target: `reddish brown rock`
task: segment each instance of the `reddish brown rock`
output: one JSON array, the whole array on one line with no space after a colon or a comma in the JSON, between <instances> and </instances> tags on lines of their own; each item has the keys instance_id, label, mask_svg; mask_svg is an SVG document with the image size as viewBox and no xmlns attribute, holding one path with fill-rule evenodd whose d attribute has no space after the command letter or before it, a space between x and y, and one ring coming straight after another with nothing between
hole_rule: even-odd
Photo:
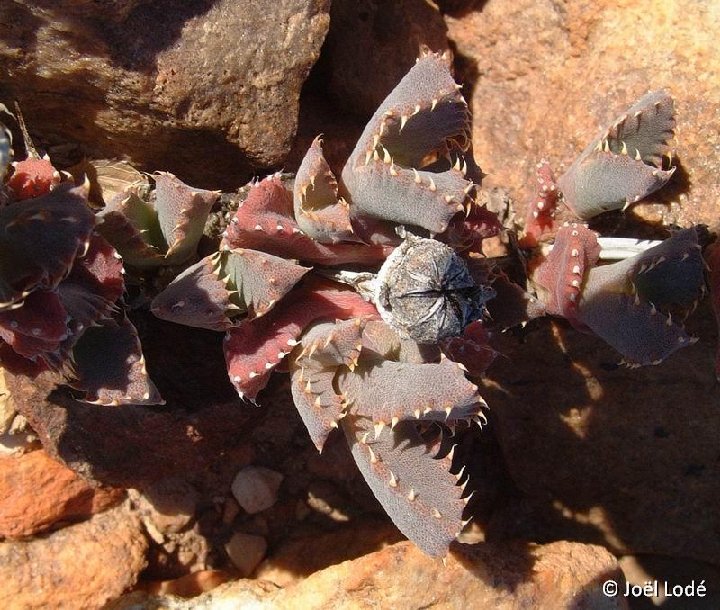
<instances>
[{"instance_id":1,"label":"reddish brown rock","mask_svg":"<svg viewBox=\"0 0 720 610\"><path fill-rule=\"evenodd\" d=\"M491 367L483 394L491 409L491 426L500 443L510 475L522 493L518 502L497 511L487 533L489 538L572 539L604 544L615 553L648 553L690 558L720 565L720 514L708 508L720 502L720 474L717 439L720 435L720 392L714 373L715 331L708 307L703 307L688 322L688 331L702 338L697 344L678 352L660 365L634 369L617 366L619 355L597 338L576 332L561 321L544 320L529 326L522 343L509 339L500 348L503 355Z\"/></svg>"},{"instance_id":2,"label":"reddish brown rock","mask_svg":"<svg viewBox=\"0 0 720 610\"><path fill-rule=\"evenodd\" d=\"M377 520L355 521L340 530L326 534L292 540L284 544L259 566L256 578L269 581L281 587L286 587L323 569L379 550L404 539L397 529L390 522ZM312 553L306 552L312 547Z\"/></svg>"},{"instance_id":3,"label":"reddish brown rock","mask_svg":"<svg viewBox=\"0 0 720 610\"><path fill-rule=\"evenodd\" d=\"M423 45L435 51L442 52L448 49L445 24L437 8L424 0L400 0L393 2L378 2L374 0L333 0L330 11L330 28L317 71L322 74L323 82L339 107L369 118L380 104L415 62Z\"/></svg>"},{"instance_id":4,"label":"reddish brown rock","mask_svg":"<svg viewBox=\"0 0 720 610\"><path fill-rule=\"evenodd\" d=\"M135 595L109 606L114 610L132 608L134 603L151 609L160 606L172 610L220 608L262 603L263 608L287 610L373 608L492 608L503 610L522 608L552 609L565 608L603 610L628 608L624 598L608 598L601 592L601 584L608 579L614 579L623 588L624 579L614 557L602 548L574 543L562 542L543 546L509 545L482 545L459 549L448 556L446 565L425 555L409 542L402 542L377 552L327 568L287 588L277 590L262 581L241 580L218 587L208 594L186 601L170 598L151 598Z\"/></svg>"},{"instance_id":5,"label":"reddish brown rock","mask_svg":"<svg viewBox=\"0 0 720 610\"><path fill-rule=\"evenodd\" d=\"M522 211L532 192L534 164L545 156L556 170L568 165L599 131L645 92L666 87L676 99L677 118L676 158L681 166L668 186L647 200L651 202L635 206L634 213L651 222L688 224L717 222L720 193L720 115L715 111L720 103L720 51L713 41L720 28L720 14L707 4L686 0L670 3L657 0L642 3L586 0L557 2L526 0L509 4L500 0L487 0L480 11L460 12L458 17L446 17L450 39L455 43L474 116L473 144L482 169L489 174L486 185L507 187Z\"/></svg>"},{"instance_id":6,"label":"reddish brown rock","mask_svg":"<svg viewBox=\"0 0 720 610\"><path fill-rule=\"evenodd\" d=\"M231 579L229 574L221 570L201 570L173 580L161 581L150 583L142 586L143 590L154 595L174 596L186 598L196 597L215 588Z\"/></svg>"},{"instance_id":7,"label":"reddish brown rock","mask_svg":"<svg viewBox=\"0 0 720 610\"><path fill-rule=\"evenodd\" d=\"M23 0L0 6L0 70L4 75L0 95L4 101L18 100L33 131L41 135L40 143L58 153L74 142L96 158L125 157L147 170L166 169L198 186L236 188L257 168L277 167L287 155L297 127L298 104L301 86L320 51L329 24L328 0L286 0L269 3L239 3L231 1L121 0L99 3L86 0L64 0L52 3Z\"/></svg>"},{"instance_id":8,"label":"reddish brown rock","mask_svg":"<svg viewBox=\"0 0 720 610\"><path fill-rule=\"evenodd\" d=\"M66 527L45 537L26 542L0 542L0 607L11 609L98 609L134 584L145 563L146 542L139 519L127 510L127 504L104 512L82 523Z\"/></svg>"},{"instance_id":9,"label":"reddish brown rock","mask_svg":"<svg viewBox=\"0 0 720 610\"><path fill-rule=\"evenodd\" d=\"M41 450L18 456L0 457L0 536L14 538L31 535L49 528L58 522L79 520L88 517L120 502L124 496L124 490L94 488L64 465L49 457L46 452Z\"/></svg>"}]
</instances>

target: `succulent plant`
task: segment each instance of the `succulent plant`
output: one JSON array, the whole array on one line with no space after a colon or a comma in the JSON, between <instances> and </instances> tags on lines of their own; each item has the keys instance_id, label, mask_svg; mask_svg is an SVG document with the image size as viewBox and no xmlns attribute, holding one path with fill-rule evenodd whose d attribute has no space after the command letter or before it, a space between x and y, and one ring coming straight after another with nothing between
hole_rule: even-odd
<instances>
[{"instance_id":1,"label":"succulent plant","mask_svg":"<svg viewBox=\"0 0 720 610\"><path fill-rule=\"evenodd\" d=\"M9 197L6 205L0 209L0 339L0 360L5 368L31 373L52 369L64 374L66 382L84 393L83 400L101 404L118 404L126 402L155 404L162 401L146 373L136 331L116 306L124 291L123 270L118 254L106 240L95 231L95 216L87 205L87 188L60 181L61 177L48 160L33 157L13 164L11 173L5 165L0 173L7 176L6 184ZM4 163L9 163L11 153L3 152Z\"/></svg>"},{"instance_id":2,"label":"succulent plant","mask_svg":"<svg viewBox=\"0 0 720 610\"><path fill-rule=\"evenodd\" d=\"M583 225L573 222L558 231L552 251L534 271L533 278L539 288L547 313L565 317L578 329L593 332L615 348L630 365L658 364L678 349L694 343L696 339L687 335L679 322L692 310L705 291L704 266L696 228L679 231L663 242L637 255L609 265L599 265L600 245L596 234Z\"/></svg>"},{"instance_id":3,"label":"succulent plant","mask_svg":"<svg viewBox=\"0 0 720 610\"><path fill-rule=\"evenodd\" d=\"M194 255L210 210L219 196L219 192L196 189L184 183L171 174L162 172L154 175L155 189L150 193L136 185L131 185L110 199L98 214L98 230L118 251L126 264L138 267L151 267L184 263Z\"/></svg>"},{"instance_id":4,"label":"succulent plant","mask_svg":"<svg viewBox=\"0 0 720 610\"><path fill-rule=\"evenodd\" d=\"M339 184L323 156L320 138L315 140L302 161L291 194L276 175L254 184L228 225L218 251L186 269L150 305L157 316L183 324L226 331L224 346L230 380L243 398L253 401L282 360L289 360L293 399L312 439L320 451L332 429L342 427L358 466L382 505L401 530L431 555L443 555L463 527L465 477L455 473L449 444L442 441L456 424L482 422L485 405L476 386L465 377L466 367L443 355L444 342L455 339L450 353L476 353L488 337L478 329L494 290L475 280L461 252L478 254L482 239L500 232L496 216L474 203L473 195L481 175L469 152L469 112L450 73L448 58L428 53L423 55L373 116L347 162ZM462 334L475 323L473 334Z\"/></svg>"}]
</instances>

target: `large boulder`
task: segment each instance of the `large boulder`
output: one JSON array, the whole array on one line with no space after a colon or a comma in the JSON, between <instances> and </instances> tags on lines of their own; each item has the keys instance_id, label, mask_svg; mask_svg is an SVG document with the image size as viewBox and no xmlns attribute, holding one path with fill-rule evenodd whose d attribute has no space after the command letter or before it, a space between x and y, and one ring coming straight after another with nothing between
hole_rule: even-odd
<instances>
[{"instance_id":1,"label":"large boulder","mask_svg":"<svg viewBox=\"0 0 720 610\"><path fill-rule=\"evenodd\" d=\"M285 0L269 3L198 0L185 2L176 0L116 0L100 3L89 0L21 0L0 6L0 73L5 75L0 83L0 100L18 100L29 126L43 138L38 142L52 152L66 152L68 144L78 143L91 157L125 157L146 170L166 169L199 186L211 188L237 188L253 170L280 166L295 138L300 90L318 56L329 25L329 0Z\"/></svg>"}]
</instances>

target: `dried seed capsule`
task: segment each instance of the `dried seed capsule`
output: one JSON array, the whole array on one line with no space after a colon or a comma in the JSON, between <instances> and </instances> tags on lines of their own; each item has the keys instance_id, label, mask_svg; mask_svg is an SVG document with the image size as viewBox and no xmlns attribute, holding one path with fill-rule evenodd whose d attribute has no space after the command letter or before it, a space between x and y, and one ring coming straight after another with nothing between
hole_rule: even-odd
<instances>
[{"instance_id":1,"label":"dried seed capsule","mask_svg":"<svg viewBox=\"0 0 720 610\"><path fill-rule=\"evenodd\" d=\"M484 304L495 295L494 289L476 285L464 261L448 246L436 240L409 236L385 261L378 275L374 300L383 319L404 336L424 344L435 343L445 338L461 334L467 324L481 317L484 311Z\"/></svg>"}]
</instances>

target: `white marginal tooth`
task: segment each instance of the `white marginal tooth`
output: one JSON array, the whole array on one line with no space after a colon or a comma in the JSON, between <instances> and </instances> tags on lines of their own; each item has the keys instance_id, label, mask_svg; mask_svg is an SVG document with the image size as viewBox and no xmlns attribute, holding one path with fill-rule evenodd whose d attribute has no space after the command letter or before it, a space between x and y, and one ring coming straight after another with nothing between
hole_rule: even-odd
<instances>
[{"instance_id":1,"label":"white marginal tooth","mask_svg":"<svg viewBox=\"0 0 720 610\"><path fill-rule=\"evenodd\" d=\"M390 427L393 428L399 423L399 418L397 417L393 417L391 420Z\"/></svg>"},{"instance_id":2,"label":"white marginal tooth","mask_svg":"<svg viewBox=\"0 0 720 610\"><path fill-rule=\"evenodd\" d=\"M258 376L260 374L254 371L250 371L250 372L248 375L249 378L252 379Z\"/></svg>"},{"instance_id":3,"label":"white marginal tooth","mask_svg":"<svg viewBox=\"0 0 720 610\"><path fill-rule=\"evenodd\" d=\"M377 463L377 457L372 449L368 445L368 450L370 454L370 462L373 464Z\"/></svg>"},{"instance_id":4,"label":"white marginal tooth","mask_svg":"<svg viewBox=\"0 0 720 610\"><path fill-rule=\"evenodd\" d=\"M415 409L414 414L415 419L420 419L421 415L421 414L419 409Z\"/></svg>"},{"instance_id":5,"label":"white marginal tooth","mask_svg":"<svg viewBox=\"0 0 720 610\"><path fill-rule=\"evenodd\" d=\"M414 114L418 114L421 110L421 106L419 104L417 105L416 105L414 110Z\"/></svg>"},{"instance_id":6,"label":"white marginal tooth","mask_svg":"<svg viewBox=\"0 0 720 610\"><path fill-rule=\"evenodd\" d=\"M395 488L398 484L397 479L392 471L390 471L390 475L389 486Z\"/></svg>"},{"instance_id":7,"label":"white marginal tooth","mask_svg":"<svg viewBox=\"0 0 720 610\"><path fill-rule=\"evenodd\" d=\"M379 155L376 149L375 151L374 149L373 154L373 158L375 161L379 161L380 159Z\"/></svg>"},{"instance_id":8,"label":"white marginal tooth","mask_svg":"<svg viewBox=\"0 0 720 610\"><path fill-rule=\"evenodd\" d=\"M635 158L635 160L640 161L642 160L642 158L638 149L636 149Z\"/></svg>"},{"instance_id":9,"label":"white marginal tooth","mask_svg":"<svg viewBox=\"0 0 720 610\"><path fill-rule=\"evenodd\" d=\"M429 189L431 192L435 192L437 189L437 188L432 178L429 178Z\"/></svg>"},{"instance_id":10,"label":"white marginal tooth","mask_svg":"<svg viewBox=\"0 0 720 610\"><path fill-rule=\"evenodd\" d=\"M623 140L622 145L621 153L623 154L626 155L628 154L627 146L625 142Z\"/></svg>"},{"instance_id":11,"label":"white marginal tooth","mask_svg":"<svg viewBox=\"0 0 720 610\"><path fill-rule=\"evenodd\" d=\"M381 433L385 426L385 424L382 420L374 424L375 439L377 439Z\"/></svg>"},{"instance_id":12,"label":"white marginal tooth","mask_svg":"<svg viewBox=\"0 0 720 610\"><path fill-rule=\"evenodd\" d=\"M411 488L407 496L408 500L411 501L411 502L415 500L417 494L413 488Z\"/></svg>"},{"instance_id":13,"label":"white marginal tooth","mask_svg":"<svg viewBox=\"0 0 720 610\"><path fill-rule=\"evenodd\" d=\"M373 155L372 151L367 151L364 164L367 165L368 165Z\"/></svg>"},{"instance_id":14,"label":"white marginal tooth","mask_svg":"<svg viewBox=\"0 0 720 610\"><path fill-rule=\"evenodd\" d=\"M435 107L436 108L438 101L436 98L434 98L431 103L431 111L434 111Z\"/></svg>"},{"instance_id":15,"label":"white marginal tooth","mask_svg":"<svg viewBox=\"0 0 720 610\"><path fill-rule=\"evenodd\" d=\"M407 122L408 118L409 117L405 115L401 115L400 122L400 130L401 132Z\"/></svg>"},{"instance_id":16,"label":"white marginal tooth","mask_svg":"<svg viewBox=\"0 0 720 610\"><path fill-rule=\"evenodd\" d=\"M383 148L383 162L386 164L392 164L392 160L391 156L389 152L386 148Z\"/></svg>"},{"instance_id":17,"label":"white marginal tooth","mask_svg":"<svg viewBox=\"0 0 720 610\"><path fill-rule=\"evenodd\" d=\"M578 275L581 273L581 270L579 265L575 265L572 269L572 273Z\"/></svg>"},{"instance_id":18,"label":"white marginal tooth","mask_svg":"<svg viewBox=\"0 0 720 610\"><path fill-rule=\"evenodd\" d=\"M438 508L433 508L433 509L432 513L434 517L438 519L442 518L442 517L441 513L436 509Z\"/></svg>"},{"instance_id":19,"label":"white marginal tooth","mask_svg":"<svg viewBox=\"0 0 720 610\"><path fill-rule=\"evenodd\" d=\"M419 174L415 168L412 168L412 170L414 174L414 182L417 184L421 184L422 182L422 180Z\"/></svg>"},{"instance_id":20,"label":"white marginal tooth","mask_svg":"<svg viewBox=\"0 0 720 610\"><path fill-rule=\"evenodd\" d=\"M300 342L292 338L287 340L287 345L293 347L297 346L299 343Z\"/></svg>"}]
</instances>

